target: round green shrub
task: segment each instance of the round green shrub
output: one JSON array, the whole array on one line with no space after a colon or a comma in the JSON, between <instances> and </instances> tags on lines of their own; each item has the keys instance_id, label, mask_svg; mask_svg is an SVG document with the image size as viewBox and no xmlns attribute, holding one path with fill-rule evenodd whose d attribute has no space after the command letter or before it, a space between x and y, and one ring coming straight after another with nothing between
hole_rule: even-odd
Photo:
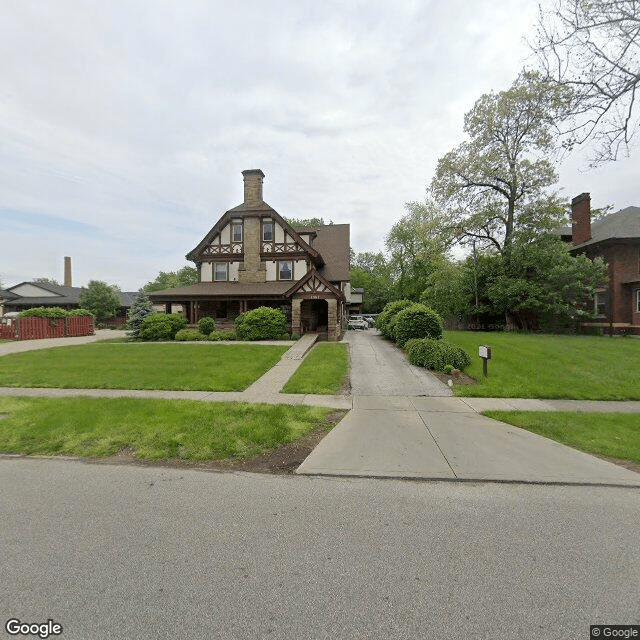
<instances>
[{"instance_id":1,"label":"round green shrub","mask_svg":"<svg viewBox=\"0 0 640 640\"><path fill-rule=\"evenodd\" d=\"M291 336L291 340L292 340L296 341L300 339L300 334L296 333L292 333Z\"/></svg>"},{"instance_id":2,"label":"round green shrub","mask_svg":"<svg viewBox=\"0 0 640 640\"><path fill-rule=\"evenodd\" d=\"M30 317L43 318L65 318L71 315L67 310L59 307L34 307L36 308L27 309L19 313L19 318L26 318Z\"/></svg>"},{"instance_id":3,"label":"round green shrub","mask_svg":"<svg viewBox=\"0 0 640 640\"><path fill-rule=\"evenodd\" d=\"M441 338L443 329L443 322L441 317L432 309L422 304L416 303L398 312L395 317L395 321L393 324L393 336L398 345L403 346L409 339L416 338L428 338L437 339Z\"/></svg>"},{"instance_id":4,"label":"round green shrub","mask_svg":"<svg viewBox=\"0 0 640 640\"><path fill-rule=\"evenodd\" d=\"M267 307L260 307L246 313L239 326L236 323L236 332L242 339L251 341L258 340L278 340L282 334L287 333L286 319L284 314L280 310Z\"/></svg>"},{"instance_id":5,"label":"round green shrub","mask_svg":"<svg viewBox=\"0 0 640 640\"><path fill-rule=\"evenodd\" d=\"M471 360L468 354L462 349L444 340L436 340L429 338L407 340L405 345L405 349L409 362L414 365L419 366L437 371L446 371L447 367L463 370L471 364Z\"/></svg>"},{"instance_id":6,"label":"round green shrub","mask_svg":"<svg viewBox=\"0 0 640 640\"><path fill-rule=\"evenodd\" d=\"M199 320L198 324L198 328L201 333L207 336L216 330L216 325L214 317L204 317Z\"/></svg>"},{"instance_id":7,"label":"round green shrub","mask_svg":"<svg viewBox=\"0 0 640 640\"><path fill-rule=\"evenodd\" d=\"M393 322L396 316L401 310L413 305L414 303L409 300L399 300L387 304L378 316L376 320L376 327L382 334L384 336L391 339L393 338Z\"/></svg>"},{"instance_id":8,"label":"round green shrub","mask_svg":"<svg viewBox=\"0 0 640 640\"><path fill-rule=\"evenodd\" d=\"M139 334L140 339L148 341L169 340L174 340L177 332L185 328L187 323L184 317L179 314L168 314L158 313L144 317Z\"/></svg>"},{"instance_id":9,"label":"round green shrub","mask_svg":"<svg viewBox=\"0 0 640 640\"><path fill-rule=\"evenodd\" d=\"M180 329L175 335L175 341L199 341L207 339L199 330L191 329Z\"/></svg>"},{"instance_id":10,"label":"round green shrub","mask_svg":"<svg viewBox=\"0 0 640 640\"><path fill-rule=\"evenodd\" d=\"M241 340L243 339L242 326L247 313L248 312L243 312L236 317L234 321L234 328L238 339Z\"/></svg>"}]
</instances>

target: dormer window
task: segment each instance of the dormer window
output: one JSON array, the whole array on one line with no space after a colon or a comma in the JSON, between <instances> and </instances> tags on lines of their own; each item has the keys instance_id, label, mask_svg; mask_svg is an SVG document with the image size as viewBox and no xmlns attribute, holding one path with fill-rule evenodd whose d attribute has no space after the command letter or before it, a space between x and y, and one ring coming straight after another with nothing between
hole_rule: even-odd
<instances>
[{"instance_id":1,"label":"dormer window","mask_svg":"<svg viewBox=\"0 0 640 640\"><path fill-rule=\"evenodd\" d=\"M243 232L242 223L232 223L232 242L237 243L242 242L242 234Z\"/></svg>"},{"instance_id":2,"label":"dormer window","mask_svg":"<svg viewBox=\"0 0 640 640\"><path fill-rule=\"evenodd\" d=\"M263 241L268 242L273 242L273 221L263 221L262 236Z\"/></svg>"},{"instance_id":3,"label":"dormer window","mask_svg":"<svg viewBox=\"0 0 640 640\"><path fill-rule=\"evenodd\" d=\"M292 261L278 261L278 276L279 280L293 280L293 274Z\"/></svg>"}]
</instances>

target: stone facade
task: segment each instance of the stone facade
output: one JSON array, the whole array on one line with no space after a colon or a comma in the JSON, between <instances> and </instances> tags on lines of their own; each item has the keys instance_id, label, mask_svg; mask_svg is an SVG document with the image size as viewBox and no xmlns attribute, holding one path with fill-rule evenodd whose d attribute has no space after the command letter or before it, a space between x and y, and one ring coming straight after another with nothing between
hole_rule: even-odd
<instances>
[{"instance_id":1,"label":"stone facade","mask_svg":"<svg viewBox=\"0 0 640 640\"><path fill-rule=\"evenodd\" d=\"M260 283L266 281L266 266L261 262L260 249L261 240L260 237L261 226L259 217L246 217L244 220L244 261L238 271L238 281L242 283Z\"/></svg>"}]
</instances>

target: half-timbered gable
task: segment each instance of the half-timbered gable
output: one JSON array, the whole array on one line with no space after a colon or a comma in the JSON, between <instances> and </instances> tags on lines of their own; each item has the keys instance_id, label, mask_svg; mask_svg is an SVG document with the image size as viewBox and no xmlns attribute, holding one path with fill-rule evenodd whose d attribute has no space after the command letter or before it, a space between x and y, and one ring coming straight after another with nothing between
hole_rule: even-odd
<instances>
[{"instance_id":1,"label":"half-timbered gable","mask_svg":"<svg viewBox=\"0 0 640 640\"><path fill-rule=\"evenodd\" d=\"M165 303L169 311L177 305L184 310L190 322L194 323L204 315L213 315L220 320L232 321L237 314L259 306L275 306L281 308L290 319L292 331L298 333L308 330L326 331L329 338L335 339L339 334L344 313L349 276L349 225L328 225L323 227L295 229L276 211L262 199L263 172L259 170L243 171L244 185L244 200L242 204L225 212L201 241L186 257L195 263L199 272L199 285L155 293L150 296L155 303ZM302 301L312 299L326 301L302 306Z\"/></svg>"}]
</instances>

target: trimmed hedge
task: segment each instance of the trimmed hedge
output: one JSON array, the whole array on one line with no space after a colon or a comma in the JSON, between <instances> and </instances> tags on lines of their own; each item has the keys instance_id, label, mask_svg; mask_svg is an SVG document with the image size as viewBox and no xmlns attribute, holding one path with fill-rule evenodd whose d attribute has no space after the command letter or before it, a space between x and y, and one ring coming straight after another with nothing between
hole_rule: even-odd
<instances>
[{"instance_id":1,"label":"trimmed hedge","mask_svg":"<svg viewBox=\"0 0 640 640\"><path fill-rule=\"evenodd\" d=\"M44 318L56 318L79 317L93 316L92 313L85 309L76 309L68 311L59 307L34 307L20 312L18 317L21 318L35 317Z\"/></svg>"},{"instance_id":2,"label":"trimmed hedge","mask_svg":"<svg viewBox=\"0 0 640 640\"><path fill-rule=\"evenodd\" d=\"M427 338L438 339L442 337L443 327L443 320L434 310L422 304L417 303L403 309L396 314L393 326L393 336L397 344L402 347L409 340L415 338Z\"/></svg>"},{"instance_id":3,"label":"trimmed hedge","mask_svg":"<svg viewBox=\"0 0 640 640\"><path fill-rule=\"evenodd\" d=\"M185 328L187 323L185 318L179 314L175 314L157 313L144 318L141 326L139 335L140 339L148 341L169 340L174 340L178 331Z\"/></svg>"},{"instance_id":4,"label":"trimmed hedge","mask_svg":"<svg viewBox=\"0 0 640 640\"><path fill-rule=\"evenodd\" d=\"M251 341L258 340L280 340L282 335L287 333L286 318L282 311L268 307L260 307L243 314L237 318L235 322L236 332L238 339Z\"/></svg>"},{"instance_id":5,"label":"trimmed hedge","mask_svg":"<svg viewBox=\"0 0 640 640\"><path fill-rule=\"evenodd\" d=\"M208 335L207 340L212 341L231 341L236 340L236 334L234 330L226 330L224 331L213 331Z\"/></svg>"},{"instance_id":6,"label":"trimmed hedge","mask_svg":"<svg viewBox=\"0 0 640 640\"><path fill-rule=\"evenodd\" d=\"M376 327L382 334L384 336L390 339L394 339L394 332L395 318L398 313L404 309L411 306L416 303L409 300L399 300L387 304L378 316L376 320Z\"/></svg>"},{"instance_id":7,"label":"trimmed hedge","mask_svg":"<svg viewBox=\"0 0 640 640\"><path fill-rule=\"evenodd\" d=\"M443 372L448 365L455 369L464 370L471 364L471 359L467 353L461 348L454 345L443 339L438 340L429 338L414 339L407 340L405 345L405 349L409 362L414 365L419 366L441 372Z\"/></svg>"},{"instance_id":8,"label":"trimmed hedge","mask_svg":"<svg viewBox=\"0 0 640 640\"><path fill-rule=\"evenodd\" d=\"M206 336L210 335L214 331L216 330L216 325L214 317L204 317L199 320L198 324L198 328L200 332Z\"/></svg>"},{"instance_id":9,"label":"trimmed hedge","mask_svg":"<svg viewBox=\"0 0 640 640\"><path fill-rule=\"evenodd\" d=\"M180 329L175 335L175 341L203 341L207 337L198 330L194 329Z\"/></svg>"}]
</instances>

